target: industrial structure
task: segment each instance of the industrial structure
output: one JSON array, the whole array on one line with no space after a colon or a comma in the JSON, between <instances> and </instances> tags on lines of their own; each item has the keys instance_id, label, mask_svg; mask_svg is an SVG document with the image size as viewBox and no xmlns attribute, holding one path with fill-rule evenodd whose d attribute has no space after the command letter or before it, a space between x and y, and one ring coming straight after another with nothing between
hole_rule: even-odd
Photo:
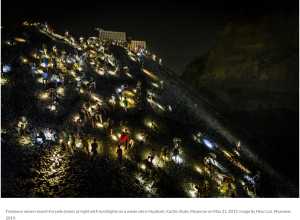
<instances>
[{"instance_id":1,"label":"industrial structure","mask_svg":"<svg viewBox=\"0 0 300 220\"><path fill-rule=\"evenodd\" d=\"M104 40L109 40L126 41L126 33L124 32L107 31L104 30L99 28L95 28L98 32L99 30L99 39Z\"/></svg>"},{"instance_id":2,"label":"industrial structure","mask_svg":"<svg viewBox=\"0 0 300 220\"><path fill-rule=\"evenodd\" d=\"M144 41L138 41L132 40L131 43L131 47L133 50L142 49L146 49L146 42Z\"/></svg>"}]
</instances>

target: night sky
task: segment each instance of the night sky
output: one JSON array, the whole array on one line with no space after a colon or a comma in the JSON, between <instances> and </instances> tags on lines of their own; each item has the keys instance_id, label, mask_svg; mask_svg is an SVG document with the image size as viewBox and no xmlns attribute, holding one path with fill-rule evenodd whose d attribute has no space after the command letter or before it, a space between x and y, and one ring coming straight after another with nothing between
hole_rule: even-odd
<instances>
[{"instance_id":1,"label":"night sky","mask_svg":"<svg viewBox=\"0 0 300 220\"><path fill-rule=\"evenodd\" d=\"M53 27L55 33L62 34L67 31L78 39L81 36L87 37L98 36L99 32L94 29L99 28L107 30L126 32L126 36L134 40L145 40L149 51L156 54L157 58L161 58L164 65L178 75L182 74L186 65L191 61L194 56L198 56L207 51L214 41L216 28L225 23L231 17L237 14L267 10L270 7L275 5L274 1L266 0L247 0L237 3L233 1L222 1L218 0L200 1L196 4L191 2L182 1L180 4L174 2L170 4L141 1L137 2L124 1L121 4L116 1L80 1L80 4L73 1L69 1L65 2L61 1L26 1L20 2L4 0L1 3L1 25L21 25L24 20L30 23L39 22L46 22ZM276 5L283 5L285 1L278 1Z\"/></svg>"}]
</instances>

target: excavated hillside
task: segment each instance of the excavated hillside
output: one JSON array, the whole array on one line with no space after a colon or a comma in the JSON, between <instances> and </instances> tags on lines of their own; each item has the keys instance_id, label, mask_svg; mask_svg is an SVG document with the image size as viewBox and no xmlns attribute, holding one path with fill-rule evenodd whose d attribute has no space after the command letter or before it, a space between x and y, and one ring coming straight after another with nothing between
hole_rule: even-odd
<instances>
[{"instance_id":1,"label":"excavated hillside","mask_svg":"<svg viewBox=\"0 0 300 220\"><path fill-rule=\"evenodd\" d=\"M80 62L80 69L87 73L87 80L82 80L82 73L75 71L73 59L62 62L60 53L67 51L73 56L78 43L71 45L67 38L40 30L33 26L23 26L19 27L3 27L1 43L2 62L10 66L10 72L4 74L1 83L1 197L8 197L169 197L193 197L197 196L195 186L203 186L204 181L210 184L208 196L203 191L200 197L225 197L218 192L225 174L228 177L231 173L235 178L237 197L299 197L298 183L299 171L297 166L278 152L269 147L253 134L227 119L218 107L188 85L162 65L145 54L131 52L127 53L126 46L109 44L109 50L97 54L93 45L89 51L92 58L96 58L100 69L95 69L93 59L86 62ZM97 122L95 130L86 116L83 131L83 138L91 143L95 137L99 146L98 155L95 160L80 144L80 139L76 135L76 147L74 155L65 150L64 145L60 143L63 131L76 134L76 120L79 116L79 112L87 101L93 106L97 104L97 99L106 104L103 122L111 118L114 122L112 135L107 132L103 123ZM48 51L55 45L59 54L55 58L58 67L55 72L51 64L48 71L51 77L57 70L65 76L65 85L48 82L46 89L42 83L43 58L49 55L43 54L41 60L36 58L36 48L40 50L43 44L48 45ZM154 147L156 154L152 172L161 178L161 193L155 188L150 188L152 180L141 165L140 172L132 163L135 154L140 154L143 161ZM125 128L129 131L129 137L135 141L134 147L123 154L124 168L118 168L116 151L121 133ZM176 137L181 139L180 153L177 159L165 162L159 156L163 146L169 145L169 159L173 153L173 141ZM28 120L28 130L22 132L19 138L9 123L15 116L26 116ZM48 133L50 128L56 130L58 137L55 149L50 152L41 142ZM114 73L115 67L114 62L108 62L109 82L103 71L105 54L118 60L121 71L120 77ZM46 94L49 88L56 90L60 96L60 100L57 115L50 106L52 97ZM249 178L254 176L258 169L262 174L261 184L251 181L256 187L256 194L253 185L246 187ZM123 97L117 96L116 110L110 103L111 95L119 90L125 85ZM85 89L90 77L96 80L96 87L90 98ZM210 170L206 169L202 160L212 153L216 155L215 160L210 160ZM140 108L136 104L137 93L135 89L138 81L141 81ZM32 61L36 62L38 72L33 78L29 64ZM34 130L37 126L41 131L39 141L35 141ZM205 135L201 144L196 141L196 135L200 131ZM22 37L23 32L29 33L31 43L27 44ZM130 101L127 113L122 103L124 96ZM141 131L150 135L147 143L141 139ZM80 94L77 91L77 82L81 79L83 83ZM237 151L235 145L238 139L242 144L242 151ZM153 88L154 93L153 100L149 99L146 94ZM26 62L20 63L19 57L22 52L26 56ZM173 115L168 115L166 109L168 105L172 105ZM11 36L17 37L14 45L8 44ZM150 125L152 120L156 123L157 130ZM231 191L226 197L235 197ZM165 86L159 86L162 80ZM79 57L84 53L79 50ZM128 74L123 68L128 67ZM139 56L141 63L137 62ZM216 147L212 148L213 143Z\"/></svg>"},{"instance_id":2,"label":"excavated hillside","mask_svg":"<svg viewBox=\"0 0 300 220\"><path fill-rule=\"evenodd\" d=\"M261 137L270 145L278 149L286 145L292 150L299 150L298 136L299 132L299 19L298 6L293 7L287 3L282 8L265 12L257 13L253 11L247 15L242 15L231 20L217 31L215 42L207 53L193 59L187 66L181 78L189 84L199 90L226 112L227 116Z\"/></svg>"}]
</instances>

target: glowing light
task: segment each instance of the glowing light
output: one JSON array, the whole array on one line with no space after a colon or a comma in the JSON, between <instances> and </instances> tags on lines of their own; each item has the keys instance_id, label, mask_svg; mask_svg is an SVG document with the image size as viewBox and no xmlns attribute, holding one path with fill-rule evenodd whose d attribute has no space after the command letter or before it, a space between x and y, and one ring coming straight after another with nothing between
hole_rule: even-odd
<instances>
[{"instance_id":1,"label":"glowing light","mask_svg":"<svg viewBox=\"0 0 300 220\"><path fill-rule=\"evenodd\" d=\"M190 191L191 196L194 197L196 196L196 191Z\"/></svg>"},{"instance_id":2,"label":"glowing light","mask_svg":"<svg viewBox=\"0 0 300 220\"><path fill-rule=\"evenodd\" d=\"M1 81L1 85L4 85L6 83L6 79L2 78L0 79Z\"/></svg>"},{"instance_id":3,"label":"glowing light","mask_svg":"<svg viewBox=\"0 0 300 220\"><path fill-rule=\"evenodd\" d=\"M220 167L220 170L224 173L228 173L227 169L221 165L221 164L216 161L214 161L214 165L218 167L219 169Z\"/></svg>"},{"instance_id":4,"label":"glowing light","mask_svg":"<svg viewBox=\"0 0 300 220\"><path fill-rule=\"evenodd\" d=\"M161 105L157 104L157 105L161 110L165 110Z\"/></svg>"},{"instance_id":5,"label":"glowing light","mask_svg":"<svg viewBox=\"0 0 300 220\"><path fill-rule=\"evenodd\" d=\"M235 153L239 156L240 156L240 153L238 151L234 150Z\"/></svg>"},{"instance_id":6,"label":"glowing light","mask_svg":"<svg viewBox=\"0 0 300 220\"><path fill-rule=\"evenodd\" d=\"M233 159L229 160L235 165L245 172L249 174L251 174L251 171L250 171L246 168L238 161L234 159L232 160ZM223 153L224 151L225 156L227 156L229 158L233 157L234 155L231 154L222 149Z\"/></svg>"},{"instance_id":7,"label":"glowing light","mask_svg":"<svg viewBox=\"0 0 300 220\"><path fill-rule=\"evenodd\" d=\"M99 123L97 123L98 128L99 127L103 127L103 124Z\"/></svg>"},{"instance_id":8,"label":"glowing light","mask_svg":"<svg viewBox=\"0 0 300 220\"><path fill-rule=\"evenodd\" d=\"M128 73L126 73L128 76L132 78L132 75Z\"/></svg>"},{"instance_id":9,"label":"glowing light","mask_svg":"<svg viewBox=\"0 0 300 220\"><path fill-rule=\"evenodd\" d=\"M196 170L201 173L203 171L198 167L197 166Z\"/></svg>"},{"instance_id":10,"label":"glowing light","mask_svg":"<svg viewBox=\"0 0 300 220\"><path fill-rule=\"evenodd\" d=\"M206 139L203 138L203 141L206 146L212 149L213 147L213 143L212 143Z\"/></svg>"},{"instance_id":11,"label":"glowing light","mask_svg":"<svg viewBox=\"0 0 300 220\"><path fill-rule=\"evenodd\" d=\"M141 168L145 170L146 168L146 166L145 165L141 165Z\"/></svg>"},{"instance_id":12,"label":"glowing light","mask_svg":"<svg viewBox=\"0 0 300 220\"><path fill-rule=\"evenodd\" d=\"M6 65L3 67L3 72L5 73L10 71L10 67Z\"/></svg>"},{"instance_id":13,"label":"glowing light","mask_svg":"<svg viewBox=\"0 0 300 220\"><path fill-rule=\"evenodd\" d=\"M79 148L81 145L81 143L77 143L76 146L77 147Z\"/></svg>"},{"instance_id":14,"label":"glowing light","mask_svg":"<svg viewBox=\"0 0 300 220\"><path fill-rule=\"evenodd\" d=\"M175 156L173 157L172 158L173 161L179 163L183 163L183 159L178 155L177 154L177 158L175 161Z\"/></svg>"},{"instance_id":15,"label":"glowing light","mask_svg":"<svg viewBox=\"0 0 300 220\"><path fill-rule=\"evenodd\" d=\"M156 83L152 83L153 86L158 87L159 87Z\"/></svg>"},{"instance_id":16,"label":"glowing light","mask_svg":"<svg viewBox=\"0 0 300 220\"><path fill-rule=\"evenodd\" d=\"M231 156L229 153L222 149L222 150L226 155L226 156L230 158Z\"/></svg>"},{"instance_id":17,"label":"glowing light","mask_svg":"<svg viewBox=\"0 0 300 220\"><path fill-rule=\"evenodd\" d=\"M140 134L139 139L142 140L143 140L143 138Z\"/></svg>"},{"instance_id":18,"label":"glowing light","mask_svg":"<svg viewBox=\"0 0 300 220\"><path fill-rule=\"evenodd\" d=\"M16 41L21 42L26 42L26 40L21 38L15 38Z\"/></svg>"},{"instance_id":19,"label":"glowing light","mask_svg":"<svg viewBox=\"0 0 300 220\"><path fill-rule=\"evenodd\" d=\"M92 95L92 97L94 100L102 102L103 101L94 95Z\"/></svg>"},{"instance_id":20,"label":"glowing light","mask_svg":"<svg viewBox=\"0 0 300 220\"><path fill-rule=\"evenodd\" d=\"M114 140L118 140L117 139L115 135L112 135L112 137Z\"/></svg>"},{"instance_id":21,"label":"glowing light","mask_svg":"<svg viewBox=\"0 0 300 220\"><path fill-rule=\"evenodd\" d=\"M244 174L244 178L248 181L251 181L251 183L255 184L255 181L254 180L249 177L251 176L245 175Z\"/></svg>"}]
</instances>

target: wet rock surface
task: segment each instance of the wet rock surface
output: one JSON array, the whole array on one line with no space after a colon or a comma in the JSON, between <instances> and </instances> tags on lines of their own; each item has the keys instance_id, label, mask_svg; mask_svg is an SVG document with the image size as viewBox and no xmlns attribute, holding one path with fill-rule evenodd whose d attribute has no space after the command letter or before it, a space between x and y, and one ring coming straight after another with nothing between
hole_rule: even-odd
<instances>
[{"instance_id":1,"label":"wet rock surface","mask_svg":"<svg viewBox=\"0 0 300 220\"><path fill-rule=\"evenodd\" d=\"M114 65L108 64L111 85L103 73L95 70L90 63L83 63L79 66L87 73L87 78L91 77L96 80L97 87L89 98L83 84L80 95L76 93L77 80L82 77L82 73L76 73L72 63L62 64L58 55L57 59L59 70L63 72L65 79L65 87L49 82L47 87L43 87L41 74L32 75L29 64L33 59L36 63L39 71L43 69L35 57L34 48L40 48L44 42L50 48L57 44L58 54L66 50L74 54L74 49L68 44L32 27L3 28L2 43L3 62L11 64L11 71L5 74L1 83L2 101L1 134L1 149L2 197L125 197L130 198L175 197L195 197L195 186L202 186L206 179L209 184L209 194L202 193L200 197L225 197L219 194L221 175L234 174L237 188L237 197L254 197L251 190L247 191L244 185L248 177L254 176L257 169L263 172L263 181L257 188L257 197L297 197L298 189L295 185L295 180L289 180L272 164L273 158L269 158L263 149L256 152L249 140L253 137L243 132L224 118L219 109L184 83L176 76L148 56L142 56L141 60L144 64L144 72L136 60L137 54L127 54L123 46L110 45L109 49L120 62L121 70L125 66L129 66L129 75L122 71L120 77L110 73L114 71ZM80 140L77 136L76 120L86 100L94 107L97 99L108 105L102 118L105 123L109 117L114 121L113 135L97 122L94 130L90 121L86 116L82 136L91 144L95 137L99 147L96 159L79 145ZM135 154L140 154L143 161L147 157L153 147L156 153L152 176L158 174L161 180L160 194L156 188L150 188L152 180L142 167L139 172L136 165L132 163ZM123 154L123 168L118 168L116 149L120 140L119 136L125 128L130 132L130 139L135 140L135 146ZM58 140L54 148L48 148L32 139L33 128L37 126L42 130L41 136L46 135L50 128L55 129L58 135ZM181 137L180 154L176 161L165 162L159 157L162 147L168 144L170 157L173 152L173 138ZM20 138L10 125L10 121L15 115L25 115L29 121L27 133L22 131ZM111 95L117 91L122 85L126 85L124 96L133 100L126 113L118 95L115 110L110 103ZM73 132L76 137L76 148L73 156L60 142L63 129L69 134ZM196 134L200 131L206 134L207 138L217 143L224 150L218 154L204 144L196 142ZM12 46L5 43L11 33L21 36L24 30L30 33L32 43L18 42ZM58 113L50 109L51 96L44 96L49 88L55 88L60 95ZM215 174L206 170L203 164L203 158L213 152L217 154L217 162L211 165ZM141 97L141 110L134 105L136 97L135 87L139 80L142 84ZM242 140L244 146L240 152L236 152L234 144L237 137ZM18 57L22 51L28 59L26 63L20 64ZM150 136L146 143L140 139L140 132L147 132ZM147 98L147 93L154 87L154 96L152 100ZM172 105L173 114L168 116L165 108ZM157 131L150 126L152 119L156 123ZM50 75L54 71L50 65L49 71ZM160 86L160 81L164 81L164 88ZM100 53L99 63L104 55ZM230 192L229 197L234 196Z\"/></svg>"}]
</instances>

